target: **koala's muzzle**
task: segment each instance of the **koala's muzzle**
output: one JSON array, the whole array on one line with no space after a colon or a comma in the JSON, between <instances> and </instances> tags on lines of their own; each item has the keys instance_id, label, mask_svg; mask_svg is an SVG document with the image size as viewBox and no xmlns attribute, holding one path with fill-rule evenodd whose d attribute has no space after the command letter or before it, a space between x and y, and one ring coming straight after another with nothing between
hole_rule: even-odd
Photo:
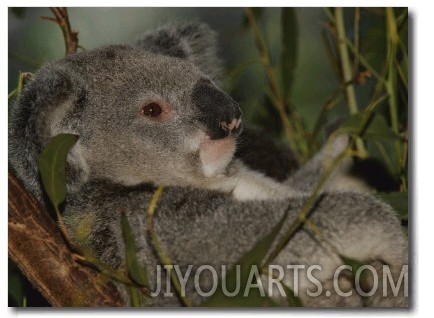
<instances>
[{"instance_id":1,"label":"koala's muzzle","mask_svg":"<svg viewBox=\"0 0 434 318\"><path fill-rule=\"evenodd\" d=\"M202 80L195 85L192 94L192 101L199 111L199 115L197 118L201 124L203 124L211 140L224 138L230 135L238 135L242 129L242 124L241 120L242 112L237 102L233 100L230 96L208 81Z\"/></svg>"}]
</instances>

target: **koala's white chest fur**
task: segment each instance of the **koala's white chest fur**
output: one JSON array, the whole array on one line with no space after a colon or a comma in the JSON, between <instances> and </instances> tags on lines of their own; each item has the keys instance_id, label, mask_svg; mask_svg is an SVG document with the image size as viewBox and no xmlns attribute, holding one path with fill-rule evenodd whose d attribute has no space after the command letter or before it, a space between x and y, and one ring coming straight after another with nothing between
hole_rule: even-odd
<instances>
[{"instance_id":1,"label":"koala's white chest fur","mask_svg":"<svg viewBox=\"0 0 434 318\"><path fill-rule=\"evenodd\" d=\"M235 199L240 201L259 200L277 200L300 195L301 193L288 186L277 182L269 178L258 172L252 170L247 167L239 160L235 160L230 168L231 171L225 175L220 175L210 179L205 185L208 189L231 193Z\"/></svg>"}]
</instances>

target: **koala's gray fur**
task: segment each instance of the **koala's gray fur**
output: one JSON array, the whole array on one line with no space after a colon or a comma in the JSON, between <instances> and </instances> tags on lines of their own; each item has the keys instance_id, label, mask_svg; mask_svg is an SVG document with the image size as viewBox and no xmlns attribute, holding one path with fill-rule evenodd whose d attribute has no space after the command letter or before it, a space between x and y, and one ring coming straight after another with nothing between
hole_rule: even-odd
<instances>
[{"instance_id":1,"label":"koala's gray fur","mask_svg":"<svg viewBox=\"0 0 434 318\"><path fill-rule=\"evenodd\" d=\"M166 26L155 31L151 31L145 34L141 39L137 41L136 46L144 49L149 52L176 57L187 60L193 64L198 68L212 80L219 85L222 75L222 61L216 56L216 33L204 24L196 23L189 23L187 24L180 24L176 27L170 28Z\"/></svg>"},{"instance_id":2,"label":"koala's gray fur","mask_svg":"<svg viewBox=\"0 0 434 318\"><path fill-rule=\"evenodd\" d=\"M216 54L215 34L204 24L191 23L171 25L148 34L134 46L109 46L70 56L43 66L26 86L11 115L9 138L9 152L10 162L15 172L29 190L43 203L43 195L37 167L38 155L53 136L60 133L78 134L79 139L68 156L68 190L64 219L73 237L82 245L89 247L106 262L115 268L123 267L125 250L120 225L120 213L126 213L132 225L138 248L139 260L147 267L152 288L156 283L156 267L159 262L146 231L145 213L157 185L166 185L157 205L155 226L163 248L173 261L183 269L190 265L232 265L274 227L287 210L288 214L280 236L295 219L323 168L327 148L283 183L277 182L287 178L287 163L280 177L265 165L272 161L258 158L258 172L247 167L240 158L234 157L236 140L241 132L241 112L238 105L214 83L219 77L221 63ZM320 279L324 287L332 287L333 273L342 262L336 253L377 266L389 264L395 277L407 262L407 240L393 209L368 194L337 191L334 185L328 185L309 213L309 220L318 227L327 241L322 240L308 228L302 226L272 263L277 265L298 264L322 266ZM407 306L407 298L401 294L396 297L382 297L382 290L365 299L357 295L349 281L341 282L354 291L352 297L344 298L335 294L313 298L306 295L305 290L311 287L305 279L300 279L300 297L307 306ZM177 296L165 297L161 294L153 299L153 306L181 305ZM188 280L187 295L196 306L204 300L195 290L193 280ZM157 103L163 111L155 118L144 115L143 108ZM347 143L343 136L334 144L330 156L334 158ZM209 287L209 280L204 274L200 284ZM288 276L283 281L294 287ZM83 227L91 230L83 237ZM290 158L281 152L280 158Z\"/></svg>"}]
</instances>

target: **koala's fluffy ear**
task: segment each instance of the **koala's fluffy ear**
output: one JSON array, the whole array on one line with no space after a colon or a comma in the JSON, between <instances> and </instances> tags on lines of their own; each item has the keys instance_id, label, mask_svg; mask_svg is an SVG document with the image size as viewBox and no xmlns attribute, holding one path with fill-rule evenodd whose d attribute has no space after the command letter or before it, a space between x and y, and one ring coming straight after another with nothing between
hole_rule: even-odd
<instances>
[{"instance_id":1,"label":"koala's fluffy ear","mask_svg":"<svg viewBox=\"0 0 434 318\"><path fill-rule=\"evenodd\" d=\"M222 68L221 60L217 56L217 44L216 33L206 25L198 22L190 23L176 23L168 25L156 30L145 34L141 40L137 41L136 46L152 53L161 54L185 59L196 65L199 69L213 80L218 82L221 76Z\"/></svg>"},{"instance_id":2,"label":"koala's fluffy ear","mask_svg":"<svg viewBox=\"0 0 434 318\"><path fill-rule=\"evenodd\" d=\"M42 199L42 191L39 180L39 173L37 165L39 155L51 138L58 133L71 133L76 134L78 115L77 100L81 79L68 70L68 66L57 63L48 64L37 72L29 83L27 83L19 99L11 110L9 117L9 160L13 169L29 191L33 193L38 199ZM71 155L73 165L80 161Z\"/></svg>"}]
</instances>

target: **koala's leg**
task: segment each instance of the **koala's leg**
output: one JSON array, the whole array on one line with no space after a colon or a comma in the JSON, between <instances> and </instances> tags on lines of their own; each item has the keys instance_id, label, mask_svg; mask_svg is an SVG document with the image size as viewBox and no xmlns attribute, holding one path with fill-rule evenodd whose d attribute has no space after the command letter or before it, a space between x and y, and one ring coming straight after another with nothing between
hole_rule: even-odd
<instances>
[{"instance_id":1,"label":"koala's leg","mask_svg":"<svg viewBox=\"0 0 434 318\"><path fill-rule=\"evenodd\" d=\"M330 138L329 140L318 153L286 180L284 183L292 188L306 192L311 192L320 178L326 171L326 170L333 162L345 149L348 145L349 141L349 136L342 134L334 138ZM369 191L368 186L360 179L350 175L350 171L353 165L353 159L349 157L343 160L340 164L332 173L323 189L327 191L356 191L365 192Z\"/></svg>"}]
</instances>

